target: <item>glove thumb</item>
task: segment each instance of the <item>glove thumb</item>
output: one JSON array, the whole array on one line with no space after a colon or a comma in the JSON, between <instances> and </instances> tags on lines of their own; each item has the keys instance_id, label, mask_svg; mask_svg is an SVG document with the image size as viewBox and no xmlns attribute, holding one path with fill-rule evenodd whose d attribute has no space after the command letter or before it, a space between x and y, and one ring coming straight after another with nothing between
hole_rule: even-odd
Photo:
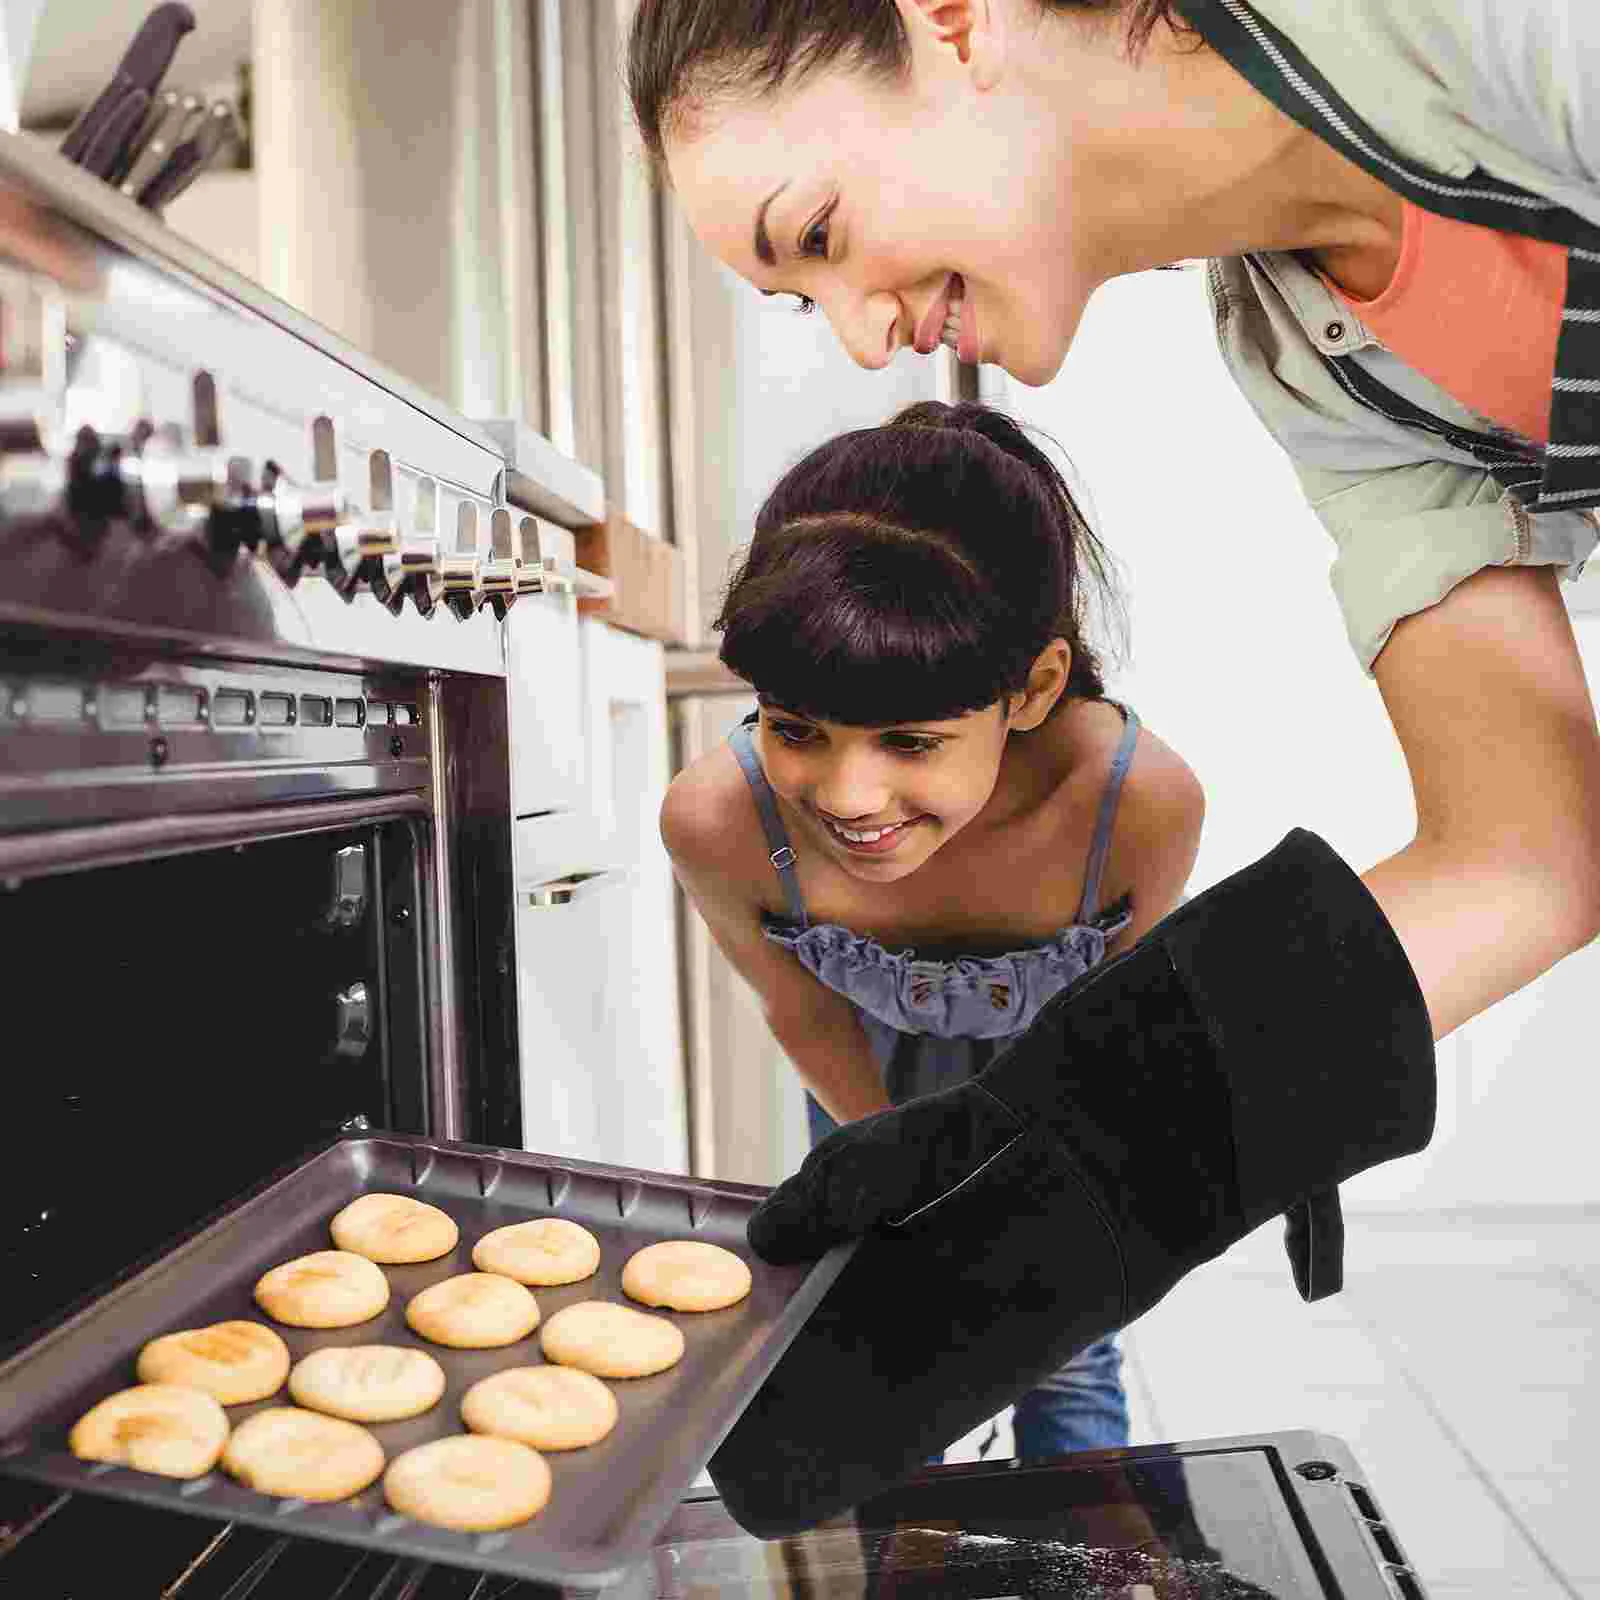
<instances>
[{"instance_id":1,"label":"glove thumb","mask_svg":"<svg viewBox=\"0 0 1600 1600\"><path fill-rule=\"evenodd\" d=\"M919 1098L837 1130L813 1150L797 1172L777 1188L749 1218L748 1240L758 1255L777 1266L816 1258L845 1240L914 1223L1008 1146L1023 1127L1008 1107L971 1082Z\"/></svg>"}]
</instances>

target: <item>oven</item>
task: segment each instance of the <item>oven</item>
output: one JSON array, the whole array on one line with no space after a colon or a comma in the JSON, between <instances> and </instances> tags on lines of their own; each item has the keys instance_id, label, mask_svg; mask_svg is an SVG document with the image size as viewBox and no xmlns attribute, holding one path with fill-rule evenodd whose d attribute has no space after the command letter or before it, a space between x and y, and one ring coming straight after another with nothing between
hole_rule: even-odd
<instances>
[{"instance_id":1,"label":"oven","mask_svg":"<svg viewBox=\"0 0 1600 1600\"><path fill-rule=\"evenodd\" d=\"M19 1348L322 1143L363 1128L522 1147L504 617L545 583L531 511L560 512L571 486L532 483L480 430L191 248L95 180L8 135L0 136L0 935L8 1157L0 1168L0 1356ZM185 1519L0 1481L0 1594L396 1596L399 1569L353 1579L359 1563L303 1540L239 1589L250 1539Z\"/></svg>"}]
</instances>

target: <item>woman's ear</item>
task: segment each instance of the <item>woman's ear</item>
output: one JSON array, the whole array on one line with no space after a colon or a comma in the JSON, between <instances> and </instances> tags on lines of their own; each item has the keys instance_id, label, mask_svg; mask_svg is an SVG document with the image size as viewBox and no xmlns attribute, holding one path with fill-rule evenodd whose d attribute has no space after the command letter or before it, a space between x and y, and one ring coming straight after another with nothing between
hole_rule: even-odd
<instances>
[{"instance_id":1,"label":"woman's ear","mask_svg":"<svg viewBox=\"0 0 1600 1600\"><path fill-rule=\"evenodd\" d=\"M993 88L1000 80L1005 64L1005 32L1003 11L1008 0L895 0L911 42L913 59L932 60L947 68L952 62L970 73L973 85L980 93Z\"/></svg>"},{"instance_id":2,"label":"woman's ear","mask_svg":"<svg viewBox=\"0 0 1600 1600\"><path fill-rule=\"evenodd\" d=\"M1013 697L1013 701L1020 701L1010 718L1009 725L1013 731L1032 731L1043 722L1065 691L1072 660L1071 648L1064 639L1057 638L1049 642L1038 656L1031 669L1025 690Z\"/></svg>"}]
</instances>

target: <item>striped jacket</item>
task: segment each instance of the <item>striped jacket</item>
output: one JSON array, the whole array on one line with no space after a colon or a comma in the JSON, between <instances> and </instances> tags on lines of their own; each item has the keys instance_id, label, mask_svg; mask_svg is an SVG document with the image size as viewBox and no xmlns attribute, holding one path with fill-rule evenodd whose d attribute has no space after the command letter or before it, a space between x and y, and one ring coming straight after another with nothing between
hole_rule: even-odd
<instances>
[{"instance_id":1,"label":"striped jacket","mask_svg":"<svg viewBox=\"0 0 1600 1600\"><path fill-rule=\"evenodd\" d=\"M1278 108L1420 208L1567 246L1568 288L1552 386L1550 443L1541 449L1473 413L1383 348L1345 303L1292 253L1265 253L1210 263L1208 279L1223 357L1244 393L1293 461L1303 487L1338 547L1332 577L1352 644L1368 672L1398 619L1427 608L1476 571L1494 564L1559 565L1575 578L1600 537L1593 508L1600 507L1600 93L1600 0L1179 0L1179 9L1207 42Z\"/></svg>"}]
</instances>

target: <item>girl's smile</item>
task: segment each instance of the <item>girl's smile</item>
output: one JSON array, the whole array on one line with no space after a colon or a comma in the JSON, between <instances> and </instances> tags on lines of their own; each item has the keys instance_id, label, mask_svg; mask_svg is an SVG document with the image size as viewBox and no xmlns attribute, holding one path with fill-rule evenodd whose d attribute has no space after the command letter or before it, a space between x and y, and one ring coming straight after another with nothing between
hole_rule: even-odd
<instances>
[{"instance_id":1,"label":"girl's smile","mask_svg":"<svg viewBox=\"0 0 1600 1600\"><path fill-rule=\"evenodd\" d=\"M846 827L833 819L822 815L824 825L840 844L852 853L879 856L887 854L899 847L909 831L930 818L914 816L892 824L876 824L869 826Z\"/></svg>"}]
</instances>

